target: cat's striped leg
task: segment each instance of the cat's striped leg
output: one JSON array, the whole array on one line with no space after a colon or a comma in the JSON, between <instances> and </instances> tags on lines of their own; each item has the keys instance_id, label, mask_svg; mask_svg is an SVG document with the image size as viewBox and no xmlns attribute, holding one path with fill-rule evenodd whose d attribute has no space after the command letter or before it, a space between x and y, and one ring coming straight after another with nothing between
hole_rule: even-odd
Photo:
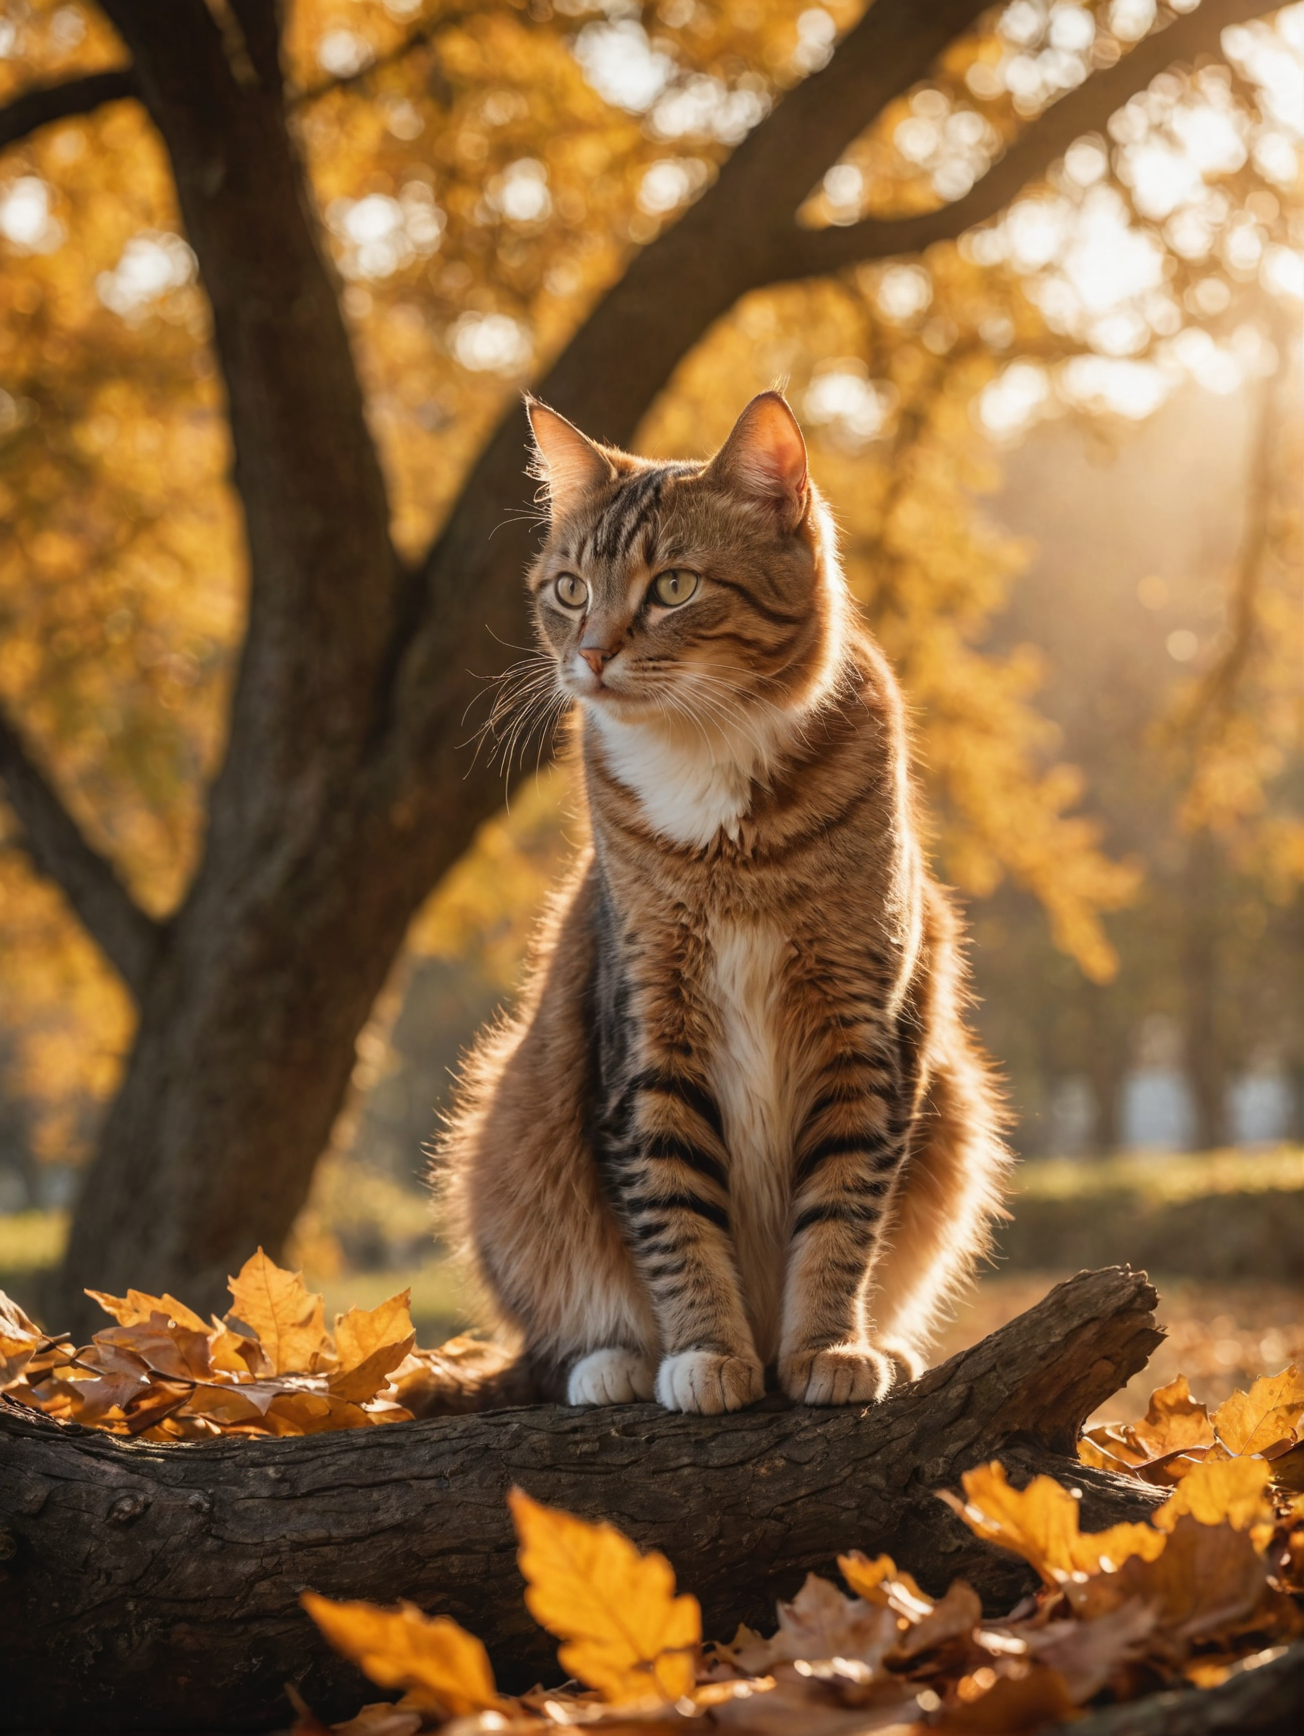
<instances>
[{"instance_id":1,"label":"cat's striped leg","mask_svg":"<svg viewBox=\"0 0 1304 1736\"><path fill-rule=\"evenodd\" d=\"M796 1401L811 1404L843 1404L876 1401L884 1396L901 1370L892 1354L874 1345L867 1313L867 1294L907 1143L899 1107L901 1092L895 1064L846 1053L829 1064L815 1104L796 1142L791 1224L778 1369L781 1387Z\"/></svg>"},{"instance_id":2,"label":"cat's striped leg","mask_svg":"<svg viewBox=\"0 0 1304 1736\"><path fill-rule=\"evenodd\" d=\"M627 1087L624 1105L627 1134L611 1155L611 1177L625 1229L658 1323L662 1355L656 1381L656 1398L667 1409L713 1414L740 1408L762 1397L765 1381L743 1305L729 1220L728 1176L718 1107L702 1083L664 1066L643 1073Z\"/></svg>"}]
</instances>

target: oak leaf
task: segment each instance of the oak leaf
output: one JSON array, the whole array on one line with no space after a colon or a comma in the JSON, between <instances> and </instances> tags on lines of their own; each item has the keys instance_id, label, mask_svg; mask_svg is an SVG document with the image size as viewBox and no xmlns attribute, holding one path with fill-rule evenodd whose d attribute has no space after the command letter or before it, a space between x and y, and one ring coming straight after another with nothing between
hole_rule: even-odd
<instances>
[{"instance_id":1,"label":"oak leaf","mask_svg":"<svg viewBox=\"0 0 1304 1736\"><path fill-rule=\"evenodd\" d=\"M518 1560L527 1583L526 1604L537 1621L563 1641L558 1658L566 1670L599 1691L607 1702L623 1704L658 1699L675 1702L692 1691L701 1632L700 1606L692 1595L676 1595L673 1568L660 1553L641 1554L630 1540L608 1523L591 1524L536 1502L518 1488L508 1497L520 1544Z\"/></svg>"},{"instance_id":2,"label":"oak leaf","mask_svg":"<svg viewBox=\"0 0 1304 1736\"><path fill-rule=\"evenodd\" d=\"M240 1323L253 1331L275 1374L311 1372L315 1360L328 1347L322 1297L308 1291L301 1272L291 1273L279 1267L259 1248L234 1278L227 1279L233 1302L232 1313Z\"/></svg>"},{"instance_id":3,"label":"oak leaf","mask_svg":"<svg viewBox=\"0 0 1304 1736\"><path fill-rule=\"evenodd\" d=\"M330 1374L330 1391L342 1399L360 1403L374 1397L415 1346L416 1338L409 1312L410 1290L405 1290L372 1310L354 1308L336 1319L334 1338L340 1365Z\"/></svg>"},{"instance_id":4,"label":"oak leaf","mask_svg":"<svg viewBox=\"0 0 1304 1736\"><path fill-rule=\"evenodd\" d=\"M1003 1466L995 1462L963 1474L964 1500L945 1490L941 1496L978 1536L1021 1555L1032 1564L1048 1584L1062 1584L1073 1578L1109 1570L1134 1555L1153 1560L1164 1549L1165 1535L1144 1523L1121 1522L1100 1533L1080 1532L1078 1499L1047 1475L1037 1476L1021 1492L1008 1484Z\"/></svg>"},{"instance_id":5,"label":"oak leaf","mask_svg":"<svg viewBox=\"0 0 1304 1736\"><path fill-rule=\"evenodd\" d=\"M312 1592L304 1592L299 1601L332 1645L382 1688L405 1690L414 1706L457 1717L502 1706L488 1656L482 1643L447 1616L428 1617L407 1601L390 1610L362 1601L336 1602Z\"/></svg>"},{"instance_id":6,"label":"oak leaf","mask_svg":"<svg viewBox=\"0 0 1304 1736\"><path fill-rule=\"evenodd\" d=\"M1257 1379L1248 1393L1236 1391L1217 1409L1212 1422L1220 1442L1236 1456L1286 1449L1297 1440L1304 1417L1304 1376L1292 1365L1277 1375Z\"/></svg>"}]
</instances>

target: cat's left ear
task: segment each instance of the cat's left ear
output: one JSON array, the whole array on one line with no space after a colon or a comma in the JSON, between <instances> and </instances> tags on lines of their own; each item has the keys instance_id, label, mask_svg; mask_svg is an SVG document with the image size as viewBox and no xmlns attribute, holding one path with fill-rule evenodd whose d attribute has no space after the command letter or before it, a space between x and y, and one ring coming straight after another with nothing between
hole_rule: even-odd
<instances>
[{"instance_id":1,"label":"cat's left ear","mask_svg":"<svg viewBox=\"0 0 1304 1736\"><path fill-rule=\"evenodd\" d=\"M614 479L615 471L603 452L566 418L534 398L526 396L525 407L534 441L536 461L533 471L546 485L551 512L554 519L568 512L586 492Z\"/></svg>"},{"instance_id":2,"label":"cat's left ear","mask_svg":"<svg viewBox=\"0 0 1304 1736\"><path fill-rule=\"evenodd\" d=\"M755 397L742 412L727 441L708 467L707 476L721 485L776 509L786 530L794 530L804 516L809 491L807 457L803 436L794 414L780 393L770 390Z\"/></svg>"}]
</instances>

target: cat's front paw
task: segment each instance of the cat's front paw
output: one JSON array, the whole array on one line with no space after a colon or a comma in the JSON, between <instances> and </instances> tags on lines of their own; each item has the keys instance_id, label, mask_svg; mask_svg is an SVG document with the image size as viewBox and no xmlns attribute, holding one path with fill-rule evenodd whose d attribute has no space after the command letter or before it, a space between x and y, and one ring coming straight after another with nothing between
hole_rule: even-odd
<instances>
[{"instance_id":1,"label":"cat's front paw","mask_svg":"<svg viewBox=\"0 0 1304 1736\"><path fill-rule=\"evenodd\" d=\"M885 1397L897 1378L899 1365L892 1355L869 1346L845 1344L790 1353L779 1358L779 1378L783 1391L796 1402L816 1406L844 1405L879 1402Z\"/></svg>"},{"instance_id":2,"label":"cat's front paw","mask_svg":"<svg viewBox=\"0 0 1304 1736\"><path fill-rule=\"evenodd\" d=\"M601 1405L648 1401L653 1397L655 1378L652 1361L637 1351L614 1347L597 1350L584 1357L571 1368L567 1384L567 1402L571 1405Z\"/></svg>"},{"instance_id":3,"label":"cat's front paw","mask_svg":"<svg viewBox=\"0 0 1304 1736\"><path fill-rule=\"evenodd\" d=\"M759 1362L753 1359L703 1350L688 1350L666 1358L661 1362L656 1379L656 1398L665 1409L702 1414L713 1414L740 1409L760 1399L764 1393L764 1372Z\"/></svg>"}]
</instances>

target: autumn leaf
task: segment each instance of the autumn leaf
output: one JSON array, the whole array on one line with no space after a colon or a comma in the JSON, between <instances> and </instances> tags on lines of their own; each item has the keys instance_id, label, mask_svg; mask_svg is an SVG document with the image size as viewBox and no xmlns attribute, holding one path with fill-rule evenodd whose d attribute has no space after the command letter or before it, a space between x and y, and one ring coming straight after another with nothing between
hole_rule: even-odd
<instances>
[{"instance_id":1,"label":"autumn leaf","mask_svg":"<svg viewBox=\"0 0 1304 1736\"><path fill-rule=\"evenodd\" d=\"M87 1288L84 1293L93 1299L123 1327L130 1327L149 1322L152 1315L159 1314L190 1330L207 1333L210 1329L203 1319L167 1292L160 1297L129 1288L125 1298L119 1298L103 1292Z\"/></svg>"},{"instance_id":2,"label":"autumn leaf","mask_svg":"<svg viewBox=\"0 0 1304 1736\"><path fill-rule=\"evenodd\" d=\"M1264 1459L1249 1457L1203 1463L1192 1468L1178 1485L1172 1496L1151 1516L1153 1525L1163 1532L1172 1531L1182 1515L1189 1514L1203 1525L1212 1526L1225 1522L1240 1531L1264 1525L1271 1529L1275 1514L1266 1492L1272 1473L1272 1466Z\"/></svg>"},{"instance_id":3,"label":"autumn leaf","mask_svg":"<svg viewBox=\"0 0 1304 1736\"><path fill-rule=\"evenodd\" d=\"M623 1704L659 1698L673 1702L692 1692L701 1629L700 1608L695 1597L675 1594L674 1570L660 1553L641 1554L621 1532L607 1523L591 1524L536 1502L518 1488L508 1497L520 1544L519 1563L527 1583L526 1604L537 1621L563 1641L558 1658L566 1670L599 1691L607 1702Z\"/></svg>"},{"instance_id":4,"label":"autumn leaf","mask_svg":"<svg viewBox=\"0 0 1304 1736\"><path fill-rule=\"evenodd\" d=\"M307 1290L301 1273L291 1273L276 1266L260 1248L243 1266L238 1276L227 1280L233 1300L232 1315L255 1333L276 1374L310 1372L314 1360L327 1345L322 1297Z\"/></svg>"},{"instance_id":5,"label":"autumn leaf","mask_svg":"<svg viewBox=\"0 0 1304 1736\"><path fill-rule=\"evenodd\" d=\"M1213 1426L1219 1439L1229 1452L1238 1456L1265 1452L1296 1440L1304 1414L1304 1376L1293 1365L1275 1376L1258 1378L1248 1393L1236 1391L1218 1408L1213 1419Z\"/></svg>"},{"instance_id":6,"label":"autumn leaf","mask_svg":"<svg viewBox=\"0 0 1304 1736\"><path fill-rule=\"evenodd\" d=\"M890 1555L880 1555L872 1561L857 1550L838 1557L838 1566L851 1589L865 1601L891 1607L897 1614L916 1622L933 1610L933 1600L923 1593L910 1574L899 1571Z\"/></svg>"},{"instance_id":7,"label":"autumn leaf","mask_svg":"<svg viewBox=\"0 0 1304 1736\"><path fill-rule=\"evenodd\" d=\"M1081 1533L1079 1526L1079 1501L1049 1476L1036 1476L1022 1492L1009 1485L1002 1466L995 1462L963 1474L964 1501L944 1490L941 1496L978 1536L1021 1555L1033 1565L1048 1584L1062 1584L1077 1575L1097 1573L1112 1568L1133 1555L1152 1560L1164 1550L1165 1536L1145 1523L1120 1523L1100 1533Z\"/></svg>"},{"instance_id":8,"label":"autumn leaf","mask_svg":"<svg viewBox=\"0 0 1304 1736\"><path fill-rule=\"evenodd\" d=\"M1228 1636L1258 1618L1263 1605L1273 1599L1266 1566L1248 1534L1227 1524L1203 1524L1188 1513L1177 1518L1162 1554L1151 1562L1132 1557L1117 1573L1098 1577L1082 1588L1076 1600L1079 1612L1089 1623L1134 1598L1151 1607L1165 1650L1170 1656L1199 1641ZM1290 1608L1283 1597L1280 1601L1283 1614Z\"/></svg>"},{"instance_id":9,"label":"autumn leaf","mask_svg":"<svg viewBox=\"0 0 1304 1736\"><path fill-rule=\"evenodd\" d=\"M1214 1429L1205 1406L1192 1399L1185 1374L1152 1393L1146 1417L1132 1427L1131 1433L1148 1452L1148 1458L1155 1459L1171 1453L1212 1446L1214 1441Z\"/></svg>"},{"instance_id":10,"label":"autumn leaf","mask_svg":"<svg viewBox=\"0 0 1304 1736\"><path fill-rule=\"evenodd\" d=\"M1050 1668L1039 1668L1020 1678L999 1677L987 1691L945 1713L937 1728L944 1731L986 1733L990 1736L1020 1736L1072 1716L1075 1708L1062 1677Z\"/></svg>"},{"instance_id":11,"label":"autumn leaf","mask_svg":"<svg viewBox=\"0 0 1304 1736\"><path fill-rule=\"evenodd\" d=\"M420 1707L456 1717L501 1707L488 1656L481 1642L448 1617L428 1617L406 1601L389 1610L364 1601L336 1602L312 1592L304 1592L299 1601L331 1644L381 1687L405 1690Z\"/></svg>"},{"instance_id":12,"label":"autumn leaf","mask_svg":"<svg viewBox=\"0 0 1304 1736\"><path fill-rule=\"evenodd\" d=\"M348 1313L337 1317L334 1336L340 1366L330 1374L330 1391L339 1398L359 1403L373 1398L384 1384L388 1375L400 1365L415 1345L416 1337L409 1314L410 1290L405 1290L372 1310L353 1308Z\"/></svg>"},{"instance_id":13,"label":"autumn leaf","mask_svg":"<svg viewBox=\"0 0 1304 1736\"><path fill-rule=\"evenodd\" d=\"M22 1379L27 1366L46 1337L15 1301L0 1290L0 1391Z\"/></svg>"},{"instance_id":14,"label":"autumn leaf","mask_svg":"<svg viewBox=\"0 0 1304 1736\"><path fill-rule=\"evenodd\" d=\"M868 1670L882 1672L884 1658L896 1648L899 1636L898 1618L885 1602L867 1603L859 1598L849 1599L827 1580L809 1573L795 1599L778 1603L778 1631L768 1639L751 1633L728 1648L735 1663L752 1674L764 1674L785 1663L852 1659L867 1666Z\"/></svg>"}]
</instances>

